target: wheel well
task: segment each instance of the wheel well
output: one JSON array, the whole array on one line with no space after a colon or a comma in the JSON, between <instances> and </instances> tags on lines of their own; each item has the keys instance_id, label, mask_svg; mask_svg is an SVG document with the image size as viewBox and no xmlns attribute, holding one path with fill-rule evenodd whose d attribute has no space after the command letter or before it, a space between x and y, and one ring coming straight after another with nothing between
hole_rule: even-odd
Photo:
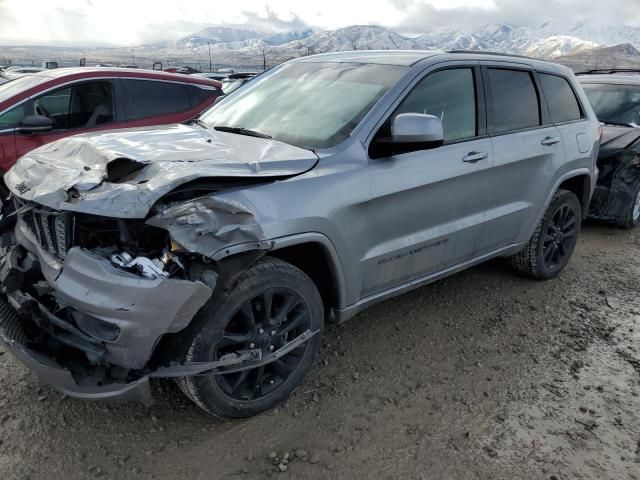
<instances>
[{"instance_id":1,"label":"wheel well","mask_svg":"<svg viewBox=\"0 0 640 480\"><path fill-rule=\"evenodd\" d=\"M278 258L291 264L303 271L313 280L319 291L324 303L326 315L330 314L332 308L336 308L340 306L340 297L336 273L329 255L321 244L312 242L290 246L270 252L269 255Z\"/></svg>"},{"instance_id":2,"label":"wheel well","mask_svg":"<svg viewBox=\"0 0 640 480\"><path fill-rule=\"evenodd\" d=\"M577 197L580 202L582 209L582 214L586 217L591 189L591 181L589 175L579 175L565 180L558 188L573 192Z\"/></svg>"}]
</instances>

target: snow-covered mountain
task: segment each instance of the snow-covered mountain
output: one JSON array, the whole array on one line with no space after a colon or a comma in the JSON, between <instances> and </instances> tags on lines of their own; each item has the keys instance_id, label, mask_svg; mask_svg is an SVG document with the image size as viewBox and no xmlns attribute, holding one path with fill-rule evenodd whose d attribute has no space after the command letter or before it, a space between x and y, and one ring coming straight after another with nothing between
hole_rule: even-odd
<instances>
[{"instance_id":1,"label":"snow-covered mountain","mask_svg":"<svg viewBox=\"0 0 640 480\"><path fill-rule=\"evenodd\" d=\"M262 65L263 53L271 65L302 55L349 50L423 49L430 50L488 50L522 54L546 58L575 55L600 46L604 47L622 44L640 48L640 27L604 24L597 21L572 23L556 20L550 20L539 25L529 26L519 26L504 24L493 24L470 30L446 27L429 31L417 36L405 36L385 27L366 25L356 25L334 30L316 32L306 28L287 31L259 31L236 25L209 27L177 40L124 48L98 49L84 50L88 56L104 61L120 61L111 59L135 57L142 66L161 60L171 64L190 63L200 64L208 63L210 50L213 63L229 65ZM3 53L10 56L13 51L25 55L25 47L3 47ZM30 51L27 58L37 56L36 52Z\"/></svg>"},{"instance_id":2,"label":"snow-covered mountain","mask_svg":"<svg viewBox=\"0 0 640 480\"><path fill-rule=\"evenodd\" d=\"M550 58L554 58L569 54L573 54L583 52L600 46L597 42L583 40L576 37L565 35L555 35L541 40L535 41L527 47L526 54L533 57Z\"/></svg>"},{"instance_id":3,"label":"snow-covered mountain","mask_svg":"<svg viewBox=\"0 0 640 480\"><path fill-rule=\"evenodd\" d=\"M640 46L640 27L616 26L582 22L573 24L557 21L549 21L535 26L520 27L504 24L487 25L473 30L453 28L444 28L430 31L416 37L403 36L392 30L380 26L356 25L334 30L315 32L309 30L275 33L267 33L244 29L225 27L210 27L173 42L155 45L156 56L170 56L183 55L190 52L194 55L201 55L211 47L214 54L225 56L234 52L240 52L244 55L260 54L265 49L278 58L287 58L309 53L320 53L350 50L420 49L459 50L490 50L524 54L546 58L551 58L576 53L597 47L627 43Z\"/></svg>"},{"instance_id":4,"label":"snow-covered mountain","mask_svg":"<svg viewBox=\"0 0 640 480\"><path fill-rule=\"evenodd\" d=\"M283 45L283 49L291 48L295 50L308 49L313 53L322 53L349 50L369 50L410 49L415 48L415 41L383 27L364 25L360 26L352 26L330 31L319 32L308 37Z\"/></svg>"}]
</instances>

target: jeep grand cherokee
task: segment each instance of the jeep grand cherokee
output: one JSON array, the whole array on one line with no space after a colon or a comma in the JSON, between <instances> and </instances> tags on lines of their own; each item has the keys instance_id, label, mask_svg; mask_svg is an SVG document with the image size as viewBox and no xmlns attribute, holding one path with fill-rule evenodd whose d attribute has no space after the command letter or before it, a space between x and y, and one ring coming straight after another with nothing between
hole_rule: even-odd
<instances>
[{"instance_id":1,"label":"jeep grand cherokee","mask_svg":"<svg viewBox=\"0 0 640 480\"><path fill-rule=\"evenodd\" d=\"M583 92L570 71L562 66L524 58L472 53L397 51L325 54L290 61L262 75L216 104L195 124L95 133L64 139L28 153L4 177L16 203L18 217L12 244L0 265L2 338L8 349L47 382L74 397L149 400L149 379L175 377L188 397L210 414L229 417L251 416L282 402L307 374L320 347L324 321L345 321L366 307L494 257L509 257L517 271L540 280L557 276L570 260L595 183L600 126Z\"/></svg>"}]
</instances>

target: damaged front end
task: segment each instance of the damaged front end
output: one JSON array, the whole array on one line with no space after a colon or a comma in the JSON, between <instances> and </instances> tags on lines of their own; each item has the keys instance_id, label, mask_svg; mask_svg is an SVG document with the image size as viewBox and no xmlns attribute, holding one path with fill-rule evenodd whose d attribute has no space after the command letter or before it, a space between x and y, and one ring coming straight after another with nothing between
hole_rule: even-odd
<instances>
[{"instance_id":1,"label":"damaged front end","mask_svg":"<svg viewBox=\"0 0 640 480\"><path fill-rule=\"evenodd\" d=\"M254 255L242 256L245 262L252 262L270 248L252 213L242 206L209 195L185 202L171 201L158 203L148 220L121 219L54 210L32 202L16 201L17 220L14 243L0 262L1 299L0 304L1 340L46 383L51 383L69 395L87 398L122 398L150 402L148 378L179 376L213 372L220 366L241 368L245 364L258 364L275 360L287 352L274 352L264 359L260 350L244 352L216 363L201 365L181 365L180 349L157 351L162 339L184 330L217 288L225 288L232 275L223 262L215 262L216 253L226 245L231 247L223 255L228 258L239 251L253 250ZM308 341L312 332L308 332L299 341Z\"/></svg>"},{"instance_id":2,"label":"damaged front end","mask_svg":"<svg viewBox=\"0 0 640 480\"><path fill-rule=\"evenodd\" d=\"M70 395L83 398L132 399L150 402L149 378L215 373L218 368L274 361L250 350L206 365L184 365L181 338L198 312L218 289L226 288L232 276L271 247L250 208L216 196L223 189L274 181L304 171L314 165L318 158L303 150L304 160L283 168L293 149L269 142L262 153L273 149L283 162L252 176L253 167L228 161L221 168L211 161L182 159L177 163L164 157L142 161L125 161L121 151L108 151L82 139L69 139L43 148L22 159L5 177L14 197L16 223L9 246L0 262L0 341L43 380ZM180 131L198 155L211 147L211 134L192 130ZM243 255L238 266L225 258L251 250L253 254ZM64 165L63 158L71 151L76 157ZM273 352L274 359L286 352ZM235 137L229 145L237 149ZM124 133L115 139L123 143ZM85 161L77 157L84 151Z\"/></svg>"},{"instance_id":3,"label":"damaged front end","mask_svg":"<svg viewBox=\"0 0 640 480\"><path fill-rule=\"evenodd\" d=\"M16 243L3 258L0 267L4 310L10 305L18 316L3 311L2 322L5 343L18 352L19 358L30 357L29 364L46 383L53 383L71 396L89 390L95 396L104 391L106 397L123 394L131 398L131 384L137 385L138 396L146 397L150 363L155 347L164 335L182 330L210 297L215 287L216 275L212 270L198 278L190 277L188 266L170 251L170 241L167 232L136 222L94 218L84 215L72 215L33 207L25 212L23 207L15 229ZM126 264L118 265L116 257L134 259ZM51 378L51 369L60 369L58 375ZM67 377L61 385L57 376Z\"/></svg>"},{"instance_id":4,"label":"damaged front end","mask_svg":"<svg viewBox=\"0 0 640 480\"><path fill-rule=\"evenodd\" d=\"M596 219L614 221L622 221L628 213L640 185L640 129L634 128L612 127L606 127L604 140L600 150L598 161L599 177L589 209L589 217Z\"/></svg>"}]
</instances>

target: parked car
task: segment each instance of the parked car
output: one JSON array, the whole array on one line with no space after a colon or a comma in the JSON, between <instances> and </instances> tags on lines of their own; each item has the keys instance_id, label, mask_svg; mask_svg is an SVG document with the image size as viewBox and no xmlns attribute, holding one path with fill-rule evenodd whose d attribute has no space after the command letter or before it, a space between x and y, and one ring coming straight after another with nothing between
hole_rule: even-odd
<instances>
[{"instance_id":1,"label":"parked car","mask_svg":"<svg viewBox=\"0 0 640 480\"><path fill-rule=\"evenodd\" d=\"M223 417L247 417L282 403L308 372L319 349L325 320L343 322L368 306L495 257L509 257L517 271L536 279L556 278L570 260L596 180L599 122L571 71L559 65L524 58L473 53L373 52L361 51L304 57L278 66L208 110L196 123L74 136L37 149L22 158L4 177L17 202L16 241L0 264L2 336L6 348L47 382L75 398L148 399L151 378L176 378L185 394L206 412Z\"/></svg>"},{"instance_id":2,"label":"parked car","mask_svg":"<svg viewBox=\"0 0 640 480\"><path fill-rule=\"evenodd\" d=\"M601 72L595 71L578 77L594 110L604 126L602 144L598 161L599 175L593 199L589 211L590 217L613 222L624 228L632 228L640 224L640 71L634 72L623 70L609 70Z\"/></svg>"},{"instance_id":3,"label":"parked car","mask_svg":"<svg viewBox=\"0 0 640 480\"><path fill-rule=\"evenodd\" d=\"M228 74L224 73L214 72L202 72L200 73L194 73L191 75L195 76L209 79L214 80L221 81L227 78Z\"/></svg>"},{"instance_id":4,"label":"parked car","mask_svg":"<svg viewBox=\"0 0 640 480\"><path fill-rule=\"evenodd\" d=\"M186 66L182 67L173 67L165 69L165 71L173 73L177 73L189 75L194 74L198 74L201 72L200 71L194 68Z\"/></svg>"},{"instance_id":5,"label":"parked car","mask_svg":"<svg viewBox=\"0 0 640 480\"><path fill-rule=\"evenodd\" d=\"M38 67L19 67L11 67L2 72L1 76L8 80L11 80L43 71L45 69Z\"/></svg>"},{"instance_id":6,"label":"parked car","mask_svg":"<svg viewBox=\"0 0 640 480\"><path fill-rule=\"evenodd\" d=\"M41 63L41 68L46 70L51 69L55 69L59 68L58 62L53 60L46 60L42 62Z\"/></svg>"},{"instance_id":7,"label":"parked car","mask_svg":"<svg viewBox=\"0 0 640 480\"><path fill-rule=\"evenodd\" d=\"M29 77L21 78L0 86L0 174L6 172L20 156L39 146L67 136L90 131L167 124L191 120L212 104L218 96L222 94L219 82L162 72L111 68L89 68L85 67L42 71Z\"/></svg>"},{"instance_id":8,"label":"parked car","mask_svg":"<svg viewBox=\"0 0 640 480\"><path fill-rule=\"evenodd\" d=\"M230 75L226 78L222 80L222 89L224 94L227 95L234 91L251 80L256 77L257 73L238 73Z\"/></svg>"}]
</instances>

